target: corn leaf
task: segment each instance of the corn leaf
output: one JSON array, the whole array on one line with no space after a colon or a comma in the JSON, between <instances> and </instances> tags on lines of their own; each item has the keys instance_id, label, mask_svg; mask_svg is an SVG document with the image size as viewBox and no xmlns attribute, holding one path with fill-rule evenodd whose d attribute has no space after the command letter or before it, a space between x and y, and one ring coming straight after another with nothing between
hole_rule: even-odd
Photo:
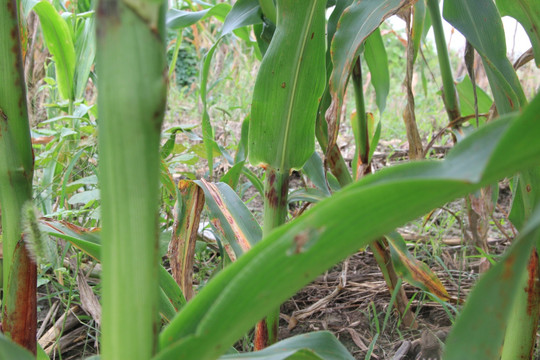
<instances>
[{"instance_id":1,"label":"corn leaf","mask_svg":"<svg viewBox=\"0 0 540 360\"><path fill-rule=\"evenodd\" d=\"M390 79L387 54L380 31L377 28L365 41L364 58L371 74L371 82L375 90L376 96L376 102L381 114L384 110L386 105L386 99L388 95L390 86Z\"/></svg>"},{"instance_id":2,"label":"corn leaf","mask_svg":"<svg viewBox=\"0 0 540 360\"><path fill-rule=\"evenodd\" d=\"M28 1L24 9L28 12L33 9L39 17L43 33L44 40L49 50L53 57L55 63L57 84L61 95L64 99L73 99L74 93L74 78L76 59L75 50L71 32L65 20L61 17L53 6L47 0L43 0L39 2L35 2Z\"/></svg>"},{"instance_id":3,"label":"corn leaf","mask_svg":"<svg viewBox=\"0 0 540 360\"><path fill-rule=\"evenodd\" d=\"M326 117L329 124L329 142L332 146L337 136L337 131L340 114L348 81L355 61L360 52L365 39L387 18L396 13L402 8L410 4L410 0L356 0L353 4L344 11L340 19L337 30L331 44L331 48L333 68L330 78L330 89L332 104L328 110Z\"/></svg>"},{"instance_id":4,"label":"corn leaf","mask_svg":"<svg viewBox=\"0 0 540 360\"><path fill-rule=\"evenodd\" d=\"M325 1L319 0L298 2L289 0L279 0L278 5L278 14L287 14L287 16L278 16L277 28L260 68L254 89L249 136L249 159L253 165L268 164L279 172L287 172L292 168L301 168L314 151L315 120L319 99L324 88L325 70Z\"/></svg>"},{"instance_id":5,"label":"corn leaf","mask_svg":"<svg viewBox=\"0 0 540 360\"><path fill-rule=\"evenodd\" d=\"M262 23L262 12L258 0L237 0L225 19L221 32L222 36L230 33L234 30L250 25Z\"/></svg>"},{"instance_id":6,"label":"corn leaf","mask_svg":"<svg viewBox=\"0 0 540 360\"><path fill-rule=\"evenodd\" d=\"M467 74L461 81L457 82L456 86L457 92L458 90L460 108L462 116L475 115L474 102L474 97L473 86L471 80ZM481 88L477 86L476 88L478 104L478 110L480 114L484 113L488 113L493 102L493 101L485 91Z\"/></svg>"},{"instance_id":7,"label":"corn leaf","mask_svg":"<svg viewBox=\"0 0 540 360\"><path fill-rule=\"evenodd\" d=\"M220 3L208 9L195 12L173 9L168 10L166 20L167 27L172 30L176 30L184 28L192 25L211 16L214 16L222 21L224 20L231 9L231 5L224 3Z\"/></svg>"},{"instance_id":8,"label":"corn leaf","mask_svg":"<svg viewBox=\"0 0 540 360\"><path fill-rule=\"evenodd\" d=\"M412 32L411 36L414 44L413 48L414 50L413 62L415 62L421 45L421 43L424 38L424 25L426 18L427 11L426 10L426 4L425 0L419 0L414 4L413 9L413 17Z\"/></svg>"},{"instance_id":9,"label":"corn leaf","mask_svg":"<svg viewBox=\"0 0 540 360\"><path fill-rule=\"evenodd\" d=\"M501 16L510 16L516 19L524 28L528 35L532 45L537 67L540 67L540 2L536 0L495 0Z\"/></svg>"},{"instance_id":10,"label":"corn leaf","mask_svg":"<svg viewBox=\"0 0 540 360\"><path fill-rule=\"evenodd\" d=\"M180 286L187 300L193 298L193 266L196 242L201 213L204 205L204 192L193 182L185 180L181 180L178 185L180 194L173 227L173 235L170 242L168 255L173 276Z\"/></svg>"},{"instance_id":11,"label":"corn leaf","mask_svg":"<svg viewBox=\"0 0 540 360\"><path fill-rule=\"evenodd\" d=\"M212 219L218 220L226 240L232 247L237 257L245 253L262 238L262 229L246 206L234 191L226 183L219 183L215 184L207 182L203 179L196 182L205 192L206 203L210 211Z\"/></svg>"},{"instance_id":12,"label":"corn leaf","mask_svg":"<svg viewBox=\"0 0 540 360\"><path fill-rule=\"evenodd\" d=\"M446 301L452 298L448 293L446 289L436 274L432 272L426 264L416 259L407 249L404 239L397 232L393 232L386 236L390 250L392 261L399 275L413 285L418 287L433 294L442 300Z\"/></svg>"},{"instance_id":13,"label":"corn leaf","mask_svg":"<svg viewBox=\"0 0 540 360\"><path fill-rule=\"evenodd\" d=\"M19 345L15 343L0 332L0 359L6 359L29 360L34 360L35 356L27 350Z\"/></svg>"},{"instance_id":14,"label":"corn leaf","mask_svg":"<svg viewBox=\"0 0 540 360\"><path fill-rule=\"evenodd\" d=\"M526 99L516 74L510 62L506 56L506 44L502 21L495 5L492 0L479 0L475 1L459 0L444 1L443 10L443 15L446 20L463 34L474 47L482 58L487 75L499 113L504 114L518 109L526 103Z\"/></svg>"},{"instance_id":15,"label":"corn leaf","mask_svg":"<svg viewBox=\"0 0 540 360\"><path fill-rule=\"evenodd\" d=\"M233 354L220 357L220 360L239 360L243 359L264 360L294 360L353 360L354 358L340 342L335 337L332 333L325 331L315 332L295 336L279 342L263 350L256 352L240 354Z\"/></svg>"},{"instance_id":16,"label":"corn leaf","mask_svg":"<svg viewBox=\"0 0 540 360\"><path fill-rule=\"evenodd\" d=\"M76 58L77 58L74 76L75 76L75 98L79 98L83 97L86 89L86 86L92 65L94 64L96 47L95 40L95 18L88 18L83 20L82 31L76 38L75 44Z\"/></svg>"},{"instance_id":17,"label":"corn leaf","mask_svg":"<svg viewBox=\"0 0 540 360\"><path fill-rule=\"evenodd\" d=\"M540 110L540 96L537 96L519 117L508 116L488 124L458 143L444 161L426 161L401 165L383 170L347 187L319 203L298 218L275 230L232 265L222 271L198 294L196 302L189 303L160 335L161 352L155 359L166 359L172 354L185 359L215 358L259 320L303 286L337 262L380 236L442 204L471 192L515 172L538 165L540 161L540 143L534 140L540 131L537 115ZM237 295L240 291L244 294L240 299ZM513 296L509 291L506 296Z\"/></svg>"},{"instance_id":18,"label":"corn leaf","mask_svg":"<svg viewBox=\"0 0 540 360\"><path fill-rule=\"evenodd\" d=\"M507 323L513 303L514 298L513 294L523 291L521 279L523 272L527 265L533 244L539 239L540 213L537 209L527 226L522 232L517 240L501 262L497 263L490 271L483 276L474 288L456 322L446 342L445 360L461 360L465 354L472 359L484 360L499 359Z\"/></svg>"}]
</instances>

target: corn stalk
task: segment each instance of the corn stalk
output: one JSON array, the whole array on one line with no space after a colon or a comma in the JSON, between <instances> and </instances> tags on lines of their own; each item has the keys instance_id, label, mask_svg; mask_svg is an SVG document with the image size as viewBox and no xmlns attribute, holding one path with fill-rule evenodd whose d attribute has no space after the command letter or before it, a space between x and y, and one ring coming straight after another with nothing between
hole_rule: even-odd
<instances>
[{"instance_id":1,"label":"corn stalk","mask_svg":"<svg viewBox=\"0 0 540 360\"><path fill-rule=\"evenodd\" d=\"M166 99L167 76L163 35L164 23L164 2L141 1L100 0L97 10L97 51L99 123L100 185L102 193L103 287L102 359L150 359L156 351L156 339L158 327L158 214L160 161L159 152L160 134Z\"/></svg>"},{"instance_id":2,"label":"corn stalk","mask_svg":"<svg viewBox=\"0 0 540 360\"><path fill-rule=\"evenodd\" d=\"M28 119L21 44L18 25L17 4L16 0L0 0L0 72L2 79L0 86L0 205L2 209L3 249L3 280L2 325L4 333L13 340L36 354L36 333L37 319L36 296L36 265L29 257L21 235L21 210L24 204L32 199L33 158Z\"/></svg>"}]
</instances>

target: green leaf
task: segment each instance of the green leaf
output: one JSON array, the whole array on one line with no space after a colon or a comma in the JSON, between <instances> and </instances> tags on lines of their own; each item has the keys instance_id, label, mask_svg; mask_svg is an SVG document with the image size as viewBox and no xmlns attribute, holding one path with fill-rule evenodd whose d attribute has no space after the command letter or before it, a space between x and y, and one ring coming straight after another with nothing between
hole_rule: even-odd
<instances>
[{"instance_id":1,"label":"green leaf","mask_svg":"<svg viewBox=\"0 0 540 360\"><path fill-rule=\"evenodd\" d=\"M262 238L262 229L246 206L234 191L227 184L223 183L212 184L202 179L196 182L205 192L206 203L211 213L212 219L217 219L226 238L225 240L231 245L237 257L245 253Z\"/></svg>"},{"instance_id":2,"label":"green leaf","mask_svg":"<svg viewBox=\"0 0 540 360\"><path fill-rule=\"evenodd\" d=\"M419 0L414 4L413 11L412 39L414 43L413 47L414 51L413 62L415 62L421 45L421 43L424 38L424 25L426 18L426 5L425 0Z\"/></svg>"},{"instance_id":3,"label":"green leaf","mask_svg":"<svg viewBox=\"0 0 540 360\"><path fill-rule=\"evenodd\" d=\"M335 337L332 333L325 331L315 332L295 336L281 341L263 350L256 352L240 354L233 354L220 357L220 360L250 359L271 360L299 359L306 360L312 359L315 360L353 360L354 358L340 342Z\"/></svg>"},{"instance_id":4,"label":"green leaf","mask_svg":"<svg viewBox=\"0 0 540 360\"><path fill-rule=\"evenodd\" d=\"M232 32L233 30L250 25L262 23L262 12L260 8L258 0L237 0L234 4L227 16L221 30L222 36Z\"/></svg>"},{"instance_id":5,"label":"green leaf","mask_svg":"<svg viewBox=\"0 0 540 360\"><path fill-rule=\"evenodd\" d=\"M526 103L526 99L517 76L512 65L506 56L506 44L502 21L495 5L492 0L478 0L474 1L462 0L450 0L443 3L443 15L446 20L463 34L474 47L482 58L483 62L499 113L504 114L518 109Z\"/></svg>"},{"instance_id":6,"label":"green leaf","mask_svg":"<svg viewBox=\"0 0 540 360\"><path fill-rule=\"evenodd\" d=\"M93 190L85 191L78 193L74 194L68 201L69 204L73 205L77 204L81 204L85 205L91 202L92 201L96 201L100 199L100 191L99 189L95 189Z\"/></svg>"},{"instance_id":7,"label":"green leaf","mask_svg":"<svg viewBox=\"0 0 540 360\"><path fill-rule=\"evenodd\" d=\"M456 87L458 92L459 98L460 107L462 116L475 115L474 102L474 95L472 83L468 75L465 75L462 80L457 82ZM488 113L493 102L493 101L485 91L478 86L476 88L477 93L478 105L478 110L480 114L484 113Z\"/></svg>"},{"instance_id":8,"label":"green leaf","mask_svg":"<svg viewBox=\"0 0 540 360\"><path fill-rule=\"evenodd\" d=\"M321 190L325 195L329 196L330 192L325 175L325 170L324 165L319 155L315 151L313 154L303 167L304 172L317 188Z\"/></svg>"},{"instance_id":9,"label":"green leaf","mask_svg":"<svg viewBox=\"0 0 540 360\"><path fill-rule=\"evenodd\" d=\"M39 17L46 45L53 57L55 63L56 73L56 78L60 94L65 99L73 99L74 95L74 79L76 56L71 32L67 23L58 13L54 7L47 0L43 0L34 4L26 7L27 11L34 10Z\"/></svg>"},{"instance_id":10,"label":"green leaf","mask_svg":"<svg viewBox=\"0 0 540 360\"><path fill-rule=\"evenodd\" d=\"M523 291L520 280L528 262L533 244L539 237L538 227L540 222L540 211L536 211L528 225L501 262L497 263L492 269L481 278L469 296L465 306L459 316L446 342L445 360L461 360L465 354L472 359L484 360L499 359L507 323L513 303L514 298L513 294Z\"/></svg>"},{"instance_id":11,"label":"green leaf","mask_svg":"<svg viewBox=\"0 0 540 360\"><path fill-rule=\"evenodd\" d=\"M304 1L278 0L278 14L287 14L287 16L278 16L277 29L261 65L254 90L249 135L249 158L252 165L267 164L279 172L287 172L292 168L300 169L314 152L314 141L315 121L319 98L324 88L325 72L325 0Z\"/></svg>"},{"instance_id":12,"label":"green leaf","mask_svg":"<svg viewBox=\"0 0 540 360\"><path fill-rule=\"evenodd\" d=\"M340 19L339 24L331 45L333 68L330 78L330 91L332 100L332 104L326 114L327 119L329 123L329 142L332 146L337 136L337 130L342 106L348 81L355 61L360 52L365 39L388 17L398 12L400 9L409 4L409 0L356 0L353 4L344 11Z\"/></svg>"},{"instance_id":13,"label":"green leaf","mask_svg":"<svg viewBox=\"0 0 540 360\"><path fill-rule=\"evenodd\" d=\"M75 43L76 59L77 57L74 77L75 75L75 98L80 98L84 97L86 86L91 69L91 68L94 63L96 47L95 40L95 19L91 17L83 20L82 31L77 35Z\"/></svg>"},{"instance_id":14,"label":"green leaf","mask_svg":"<svg viewBox=\"0 0 540 360\"><path fill-rule=\"evenodd\" d=\"M183 11L184 10L172 9L168 10L166 18L166 23L168 28L172 30L176 30L184 28L192 25L211 16L213 16L223 21L231 9L231 5L224 3L220 3L208 9L195 12Z\"/></svg>"},{"instance_id":15,"label":"green leaf","mask_svg":"<svg viewBox=\"0 0 540 360\"><path fill-rule=\"evenodd\" d=\"M376 102L381 114L384 110L386 105L386 99L388 95L390 86L390 79L387 54L379 29L376 29L366 40L364 54L365 59L371 74L371 81L376 93Z\"/></svg>"},{"instance_id":16,"label":"green leaf","mask_svg":"<svg viewBox=\"0 0 540 360\"><path fill-rule=\"evenodd\" d=\"M536 66L540 68L540 2L536 0L496 0L497 6L502 16L510 16L516 19L524 28L528 35L532 45L535 58Z\"/></svg>"},{"instance_id":17,"label":"green leaf","mask_svg":"<svg viewBox=\"0 0 540 360\"><path fill-rule=\"evenodd\" d=\"M9 339L4 335L0 332L0 359L6 359L29 360L33 360L35 359L34 355L27 350L15 343Z\"/></svg>"},{"instance_id":18,"label":"green leaf","mask_svg":"<svg viewBox=\"0 0 540 360\"><path fill-rule=\"evenodd\" d=\"M540 163L540 142L534 140L540 130L537 115L540 111L540 95L516 118L508 116L487 124L457 144L444 161L424 161L387 168L346 187L329 198L320 202L301 216L272 232L248 252L213 278L197 296L197 301L190 302L160 334L160 348L165 356L173 353L185 359L215 358L223 352L252 326L295 292L337 262L366 244L432 209L502 178Z\"/></svg>"},{"instance_id":19,"label":"green leaf","mask_svg":"<svg viewBox=\"0 0 540 360\"><path fill-rule=\"evenodd\" d=\"M230 186L232 189L236 189L236 188L238 184L239 178L242 173L244 167L245 161L240 161L232 166L227 172L227 173L222 176L219 182L223 182Z\"/></svg>"},{"instance_id":20,"label":"green leaf","mask_svg":"<svg viewBox=\"0 0 540 360\"><path fill-rule=\"evenodd\" d=\"M291 192L288 197L288 201L289 203L301 201L316 203L330 196L329 193L326 193L317 188L307 188L303 189L298 189Z\"/></svg>"}]
</instances>

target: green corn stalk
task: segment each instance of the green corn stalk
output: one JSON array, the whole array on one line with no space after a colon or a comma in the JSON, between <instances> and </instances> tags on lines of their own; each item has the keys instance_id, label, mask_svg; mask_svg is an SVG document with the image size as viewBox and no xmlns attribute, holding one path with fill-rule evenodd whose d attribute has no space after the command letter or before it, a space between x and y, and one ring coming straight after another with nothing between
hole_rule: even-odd
<instances>
[{"instance_id":1,"label":"green corn stalk","mask_svg":"<svg viewBox=\"0 0 540 360\"><path fill-rule=\"evenodd\" d=\"M160 158L159 154L160 134L166 100L167 77L164 38L164 17L165 3L160 1L130 0L100 0L97 9L97 49L100 174L103 250L102 256L103 272L103 288L102 359L150 359L156 351L156 338L158 331L158 221Z\"/></svg>"},{"instance_id":2,"label":"green corn stalk","mask_svg":"<svg viewBox=\"0 0 540 360\"><path fill-rule=\"evenodd\" d=\"M17 2L13 0L0 0L0 73L2 77L0 85L0 205L2 209L3 247L3 278L2 325L4 333L13 340L35 354L36 346L37 310L36 305L36 266L30 258L22 240L21 215L23 205L32 199L33 158L27 112L26 95L17 11Z\"/></svg>"}]
</instances>

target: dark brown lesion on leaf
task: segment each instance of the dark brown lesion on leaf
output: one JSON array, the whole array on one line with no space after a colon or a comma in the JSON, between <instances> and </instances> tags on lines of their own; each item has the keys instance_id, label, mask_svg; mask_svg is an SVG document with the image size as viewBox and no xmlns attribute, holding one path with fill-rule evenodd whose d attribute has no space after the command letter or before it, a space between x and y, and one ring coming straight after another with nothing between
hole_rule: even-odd
<instances>
[{"instance_id":1,"label":"dark brown lesion on leaf","mask_svg":"<svg viewBox=\"0 0 540 360\"><path fill-rule=\"evenodd\" d=\"M18 18L17 17L16 12L16 1L14 0L8 0L7 3L7 9L10 14L10 16L14 19Z\"/></svg>"},{"instance_id":2,"label":"dark brown lesion on leaf","mask_svg":"<svg viewBox=\"0 0 540 360\"><path fill-rule=\"evenodd\" d=\"M528 283L526 289L528 299L527 300L527 313L529 316L533 316L535 311L537 308L540 301L540 285L538 277L539 269L539 261L537 252L534 248L531 255L529 260L528 269Z\"/></svg>"}]
</instances>

